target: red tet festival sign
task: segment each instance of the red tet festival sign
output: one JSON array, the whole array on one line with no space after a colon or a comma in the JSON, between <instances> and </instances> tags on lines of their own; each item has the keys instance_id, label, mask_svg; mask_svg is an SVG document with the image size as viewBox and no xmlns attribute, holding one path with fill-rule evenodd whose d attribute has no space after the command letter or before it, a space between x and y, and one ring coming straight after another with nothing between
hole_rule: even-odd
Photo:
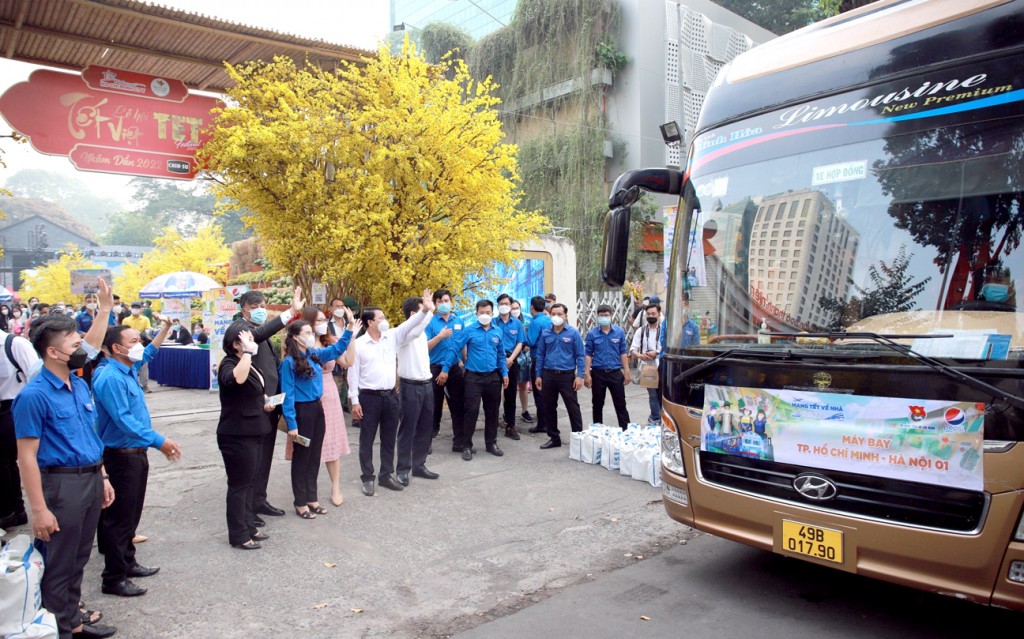
<instances>
[{"instance_id":1,"label":"red tet festival sign","mask_svg":"<svg viewBox=\"0 0 1024 639\"><path fill-rule=\"evenodd\" d=\"M79 170L189 180L194 178L199 169L194 155L208 137L201 132L212 124L211 110L224 105L217 99L190 94L180 81L91 65L80 76L43 69L33 72L27 81L14 85L0 97L0 113L17 132L27 137L35 149L44 154L66 155Z\"/></svg>"}]
</instances>

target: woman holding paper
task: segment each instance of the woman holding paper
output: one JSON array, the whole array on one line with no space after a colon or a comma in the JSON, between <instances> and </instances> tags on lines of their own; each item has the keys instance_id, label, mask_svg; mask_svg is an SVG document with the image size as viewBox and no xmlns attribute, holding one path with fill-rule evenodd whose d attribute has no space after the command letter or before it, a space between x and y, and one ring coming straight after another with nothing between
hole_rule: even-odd
<instances>
[{"instance_id":1,"label":"woman holding paper","mask_svg":"<svg viewBox=\"0 0 1024 639\"><path fill-rule=\"evenodd\" d=\"M246 550L257 550L268 536L257 529L254 505L256 476L259 465L261 441L274 428L265 409L266 401L264 376L251 361L258 347L244 322L235 322L226 329L223 342L225 354L218 367L217 372L221 405L221 414L217 429L217 442L224 461L228 484L226 500L229 541L233 547Z\"/></svg>"},{"instance_id":2,"label":"woman holding paper","mask_svg":"<svg viewBox=\"0 0 1024 639\"><path fill-rule=\"evenodd\" d=\"M325 416L325 431L320 460L326 466L332 485L331 500L333 505L340 506L344 500L340 484L340 457L351 453L340 395L332 390L336 388L333 378L334 367L349 368L354 358L355 340L351 340L348 349L338 358L321 364L324 391L321 400ZM302 319L312 325L320 347L326 347L335 343L339 338L329 334L327 316L315 307L307 307L303 310ZM292 460L294 443L289 439L286 446L285 459Z\"/></svg>"},{"instance_id":3,"label":"woman holding paper","mask_svg":"<svg viewBox=\"0 0 1024 639\"><path fill-rule=\"evenodd\" d=\"M346 315L347 328L333 345L325 348L315 348L318 344L314 326L303 320L293 321L287 328L284 348L286 354L279 367L280 389L284 394L283 413L288 429L289 439L298 444L293 450L291 477L296 515L305 519L315 519L317 514L326 514L327 510L318 503L317 482L326 426L325 412L321 401L324 386L321 364L341 357L346 351L359 324L348 311Z\"/></svg>"}]
</instances>

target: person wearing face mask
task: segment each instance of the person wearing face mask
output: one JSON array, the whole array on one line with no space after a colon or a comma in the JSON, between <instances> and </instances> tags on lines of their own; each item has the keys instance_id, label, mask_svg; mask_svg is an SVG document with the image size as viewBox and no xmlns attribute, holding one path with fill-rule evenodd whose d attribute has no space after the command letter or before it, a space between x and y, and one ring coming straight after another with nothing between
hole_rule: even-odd
<instances>
[{"instance_id":1,"label":"person wearing face mask","mask_svg":"<svg viewBox=\"0 0 1024 639\"><path fill-rule=\"evenodd\" d=\"M172 325L171 329L173 333L173 340L176 344L185 346L194 344L191 332L187 328L182 326L179 320L175 319Z\"/></svg>"},{"instance_id":2,"label":"person wearing face mask","mask_svg":"<svg viewBox=\"0 0 1024 639\"><path fill-rule=\"evenodd\" d=\"M496 327L500 329L502 334L502 348L505 355L510 382L503 391L503 420L505 427L505 436L513 440L519 440L520 436L516 428L516 404L517 382L520 372L518 357L524 346L525 331L522 322L517 318L511 317L513 299L507 294L502 294L497 298L498 310L498 316L494 321Z\"/></svg>"},{"instance_id":3,"label":"person wearing face mask","mask_svg":"<svg viewBox=\"0 0 1024 639\"><path fill-rule=\"evenodd\" d=\"M499 457L504 456L497 444L498 416L502 390L508 388L509 382L507 363L502 345L502 330L492 324L493 303L489 300L481 300L476 303L477 324L455 335L455 353L466 352L465 367L465 415L462 459L472 461L474 452L472 440L482 402L485 420L485 443L487 452ZM446 374L456 362L452 358L442 366L442 374Z\"/></svg>"},{"instance_id":4,"label":"person wearing face mask","mask_svg":"<svg viewBox=\"0 0 1024 639\"><path fill-rule=\"evenodd\" d=\"M582 432L582 418L577 393L584 386L585 366L585 347L579 332L567 323L567 306L557 303L551 306L551 328L545 330L538 340L534 356L538 375L534 381L535 387L541 391L542 405L538 413L544 417L549 440L539 448L548 449L561 446L561 440L555 416L558 398L562 399L568 413L572 432Z\"/></svg>"},{"instance_id":5,"label":"person wearing face mask","mask_svg":"<svg viewBox=\"0 0 1024 639\"><path fill-rule=\"evenodd\" d=\"M42 606L56 615L59 634L62 639L75 636L106 637L117 632L114 628L98 624L83 627L80 607L82 577L90 556L101 510L114 503L115 493L103 465L103 445L94 428L96 410L86 382L73 373L86 364L97 343L101 345L102 325L94 325L84 341L73 318L62 316L47 316L35 321L31 331L31 343L43 362L42 371L28 383L13 402L12 410L16 429L19 465L23 483L31 509L31 523L36 542L47 559L40 586ZM107 312L113 306L108 292L101 289L101 303ZM86 347L87 340L96 342Z\"/></svg>"},{"instance_id":6,"label":"person wearing face mask","mask_svg":"<svg viewBox=\"0 0 1024 639\"><path fill-rule=\"evenodd\" d=\"M523 345L517 361L519 368L519 374L517 378L510 377L510 382L516 385L518 391L520 404L522 408L521 419L527 423L533 423L533 419L528 410L530 375L530 369L532 365L532 358L526 345L526 341L529 328L529 319L522 312L521 301L512 300L510 315L523 323Z\"/></svg>"},{"instance_id":7,"label":"person wearing face mask","mask_svg":"<svg viewBox=\"0 0 1024 639\"><path fill-rule=\"evenodd\" d=\"M121 301L120 296L114 295L114 304L108 317L108 326L121 325L124 319L130 316L129 310L126 307Z\"/></svg>"},{"instance_id":8,"label":"person wearing face mask","mask_svg":"<svg viewBox=\"0 0 1024 639\"><path fill-rule=\"evenodd\" d=\"M630 421L625 396L625 385L630 383L627 340L625 333L620 327L612 325L612 306L601 304L597 310L598 325L588 332L585 347L585 386L592 389L593 423L603 424L603 409L606 393L610 391L619 426L623 431L627 430Z\"/></svg>"},{"instance_id":9,"label":"person wearing face mask","mask_svg":"<svg viewBox=\"0 0 1024 639\"><path fill-rule=\"evenodd\" d=\"M452 451L458 453L463 452L464 411L464 400L465 382L462 366L453 366L446 376L441 377L443 363L450 357L459 357L454 349L452 336L463 330L463 320L454 313L451 294L448 290L441 289L434 292L432 301L436 305L437 313L425 328L430 356L431 373L435 381L432 391L434 396L432 428L434 438L439 434L444 404L448 404L453 434Z\"/></svg>"},{"instance_id":10,"label":"person wearing face mask","mask_svg":"<svg viewBox=\"0 0 1024 639\"><path fill-rule=\"evenodd\" d=\"M144 344L149 342L149 332L152 327L149 319L142 315L142 304L139 302L133 302L128 316L121 320L121 325L130 327L139 333ZM149 365L147 360L137 371L137 376L141 387L145 393L151 392L149 386Z\"/></svg>"},{"instance_id":11,"label":"person wearing face mask","mask_svg":"<svg viewBox=\"0 0 1024 639\"><path fill-rule=\"evenodd\" d=\"M87 294L85 298L85 303L81 310L76 314L75 319L78 325L79 332L84 333L88 332L98 314L99 303L96 294Z\"/></svg>"},{"instance_id":12,"label":"person wearing face mask","mask_svg":"<svg viewBox=\"0 0 1024 639\"><path fill-rule=\"evenodd\" d=\"M15 306L11 312L11 318L8 322L8 327L7 332L20 336L25 332L25 327L24 310L19 306Z\"/></svg>"},{"instance_id":13,"label":"person wearing face mask","mask_svg":"<svg viewBox=\"0 0 1024 639\"><path fill-rule=\"evenodd\" d=\"M148 590L133 583L130 579L155 575L160 569L141 566L136 560L134 539L142 513L149 473L148 448L155 448L173 462L182 456L177 443L154 430L137 375L142 366L153 359L167 336L171 321L165 318L158 334L147 347L143 345L138 331L125 325L107 328L104 344L106 363L98 368L93 379L93 391L96 404L96 430L104 446L104 464L118 499L101 514L98 529L98 544L104 550L105 566L102 576L102 593L128 597L143 595Z\"/></svg>"},{"instance_id":14,"label":"person wearing face mask","mask_svg":"<svg viewBox=\"0 0 1024 639\"><path fill-rule=\"evenodd\" d=\"M635 333L632 341L630 354L640 359L641 366L652 366L657 367L662 346L660 318L661 309L659 304L652 302L645 311L645 321L646 325ZM650 414L648 418L649 423L660 423L661 403L660 389L656 388L648 388Z\"/></svg>"},{"instance_id":15,"label":"person wearing face mask","mask_svg":"<svg viewBox=\"0 0 1024 639\"><path fill-rule=\"evenodd\" d=\"M0 304L0 330L7 332L9 329L9 323L11 319L11 312L9 307L5 304Z\"/></svg>"},{"instance_id":16,"label":"person wearing face mask","mask_svg":"<svg viewBox=\"0 0 1024 639\"><path fill-rule=\"evenodd\" d=\"M345 329L347 308L344 300L337 298L331 299L330 308L324 312L328 319L327 328L329 337L338 338ZM341 400L344 412L349 410L345 379L348 365L343 366L339 363L334 366L332 374L332 382L335 386Z\"/></svg>"},{"instance_id":17,"label":"person wearing face mask","mask_svg":"<svg viewBox=\"0 0 1024 639\"><path fill-rule=\"evenodd\" d=\"M295 512L302 519L313 519L328 512L318 502L317 483L326 424L322 401L323 385L322 363L337 359L345 353L359 324L350 318L347 329L335 343L325 348L317 348L318 342L313 326L302 319L288 325L285 341L285 356L279 368L280 390L284 393L283 414L287 425L289 438L295 443L299 435L308 439L308 445L295 445L292 462L291 475Z\"/></svg>"},{"instance_id":18,"label":"person wearing face mask","mask_svg":"<svg viewBox=\"0 0 1024 639\"><path fill-rule=\"evenodd\" d=\"M280 356L269 340L275 334L282 330L288 322L300 315L305 304L300 287L296 287L293 295L292 306L278 317L268 320L265 297L261 291L247 291L238 298L241 309L241 329L250 331L257 348L251 361L264 378L266 396L278 395ZM255 484L255 508L258 524L263 524L258 515L283 516L286 512L270 504L267 499L268 485L278 430L274 428L265 434L260 447L260 461ZM264 410L269 414L271 423L277 425L281 414L281 407L266 406Z\"/></svg>"},{"instance_id":19,"label":"person wearing face mask","mask_svg":"<svg viewBox=\"0 0 1024 639\"><path fill-rule=\"evenodd\" d=\"M363 309L361 317L367 331L357 339L354 362L348 371L348 389L353 418L361 420L359 447L362 488L364 495L370 497L375 494L373 454L373 446L380 429L380 471L377 478L381 486L398 492L404 489L394 476L395 466L395 451L400 410L399 399L396 394L398 350L418 337L432 319L434 307L430 290L423 293L421 309L395 328L391 328L382 309L370 306Z\"/></svg>"},{"instance_id":20,"label":"person wearing face mask","mask_svg":"<svg viewBox=\"0 0 1024 639\"><path fill-rule=\"evenodd\" d=\"M536 350L541 336L545 330L552 327L551 319L547 312L544 298L540 296L533 296L530 303L531 317L529 327L526 333L525 343L530 352L532 360L530 375L531 382L542 373L536 366ZM546 433L548 429L545 420L546 416L541 413L542 397L540 389L534 385L533 390L534 402L537 413L537 421L535 426L529 429L529 433ZM528 421L525 413L523 414L524 421Z\"/></svg>"},{"instance_id":21,"label":"person wearing face mask","mask_svg":"<svg viewBox=\"0 0 1024 639\"><path fill-rule=\"evenodd\" d=\"M433 432L432 424L433 412L433 376L430 369L428 340L424 332L420 332L416 337L397 350L401 408L401 418L397 433L397 479L404 487L410 484L410 475L426 479L438 479L439 475L429 470L425 465L430 449ZM421 311L422 302L421 298L411 297L403 301L402 311L407 320Z\"/></svg>"}]
</instances>

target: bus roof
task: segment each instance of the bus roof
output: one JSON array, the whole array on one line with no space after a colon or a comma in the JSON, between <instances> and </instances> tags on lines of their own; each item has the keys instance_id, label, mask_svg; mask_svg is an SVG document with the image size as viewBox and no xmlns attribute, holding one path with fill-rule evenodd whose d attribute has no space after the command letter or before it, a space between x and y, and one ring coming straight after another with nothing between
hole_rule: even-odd
<instances>
[{"instance_id":1,"label":"bus roof","mask_svg":"<svg viewBox=\"0 0 1024 639\"><path fill-rule=\"evenodd\" d=\"M1019 35L1024 27L1024 0L883 0L804 28L761 45L737 57L722 70L704 101L696 132L785 105L825 96L934 65L938 66L961 59L1002 49L1024 48Z\"/></svg>"}]
</instances>

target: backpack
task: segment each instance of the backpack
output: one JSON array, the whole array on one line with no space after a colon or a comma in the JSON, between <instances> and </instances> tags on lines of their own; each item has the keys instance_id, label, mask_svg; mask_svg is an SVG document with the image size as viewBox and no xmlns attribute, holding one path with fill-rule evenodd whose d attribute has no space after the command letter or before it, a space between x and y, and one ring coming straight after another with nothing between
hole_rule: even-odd
<instances>
[{"instance_id":1,"label":"backpack","mask_svg":"<svg viewBox=\"0 0 1024 639\"><path fill-rule=\"evenodd\" d=\"M16 336L12 334L8 334L5 339L4 350L7 358L16 369L16 378L19 383L25 383L27 377L25 372L15 358L13 354L13 342Z\"/></svg>"}]
</instances>

